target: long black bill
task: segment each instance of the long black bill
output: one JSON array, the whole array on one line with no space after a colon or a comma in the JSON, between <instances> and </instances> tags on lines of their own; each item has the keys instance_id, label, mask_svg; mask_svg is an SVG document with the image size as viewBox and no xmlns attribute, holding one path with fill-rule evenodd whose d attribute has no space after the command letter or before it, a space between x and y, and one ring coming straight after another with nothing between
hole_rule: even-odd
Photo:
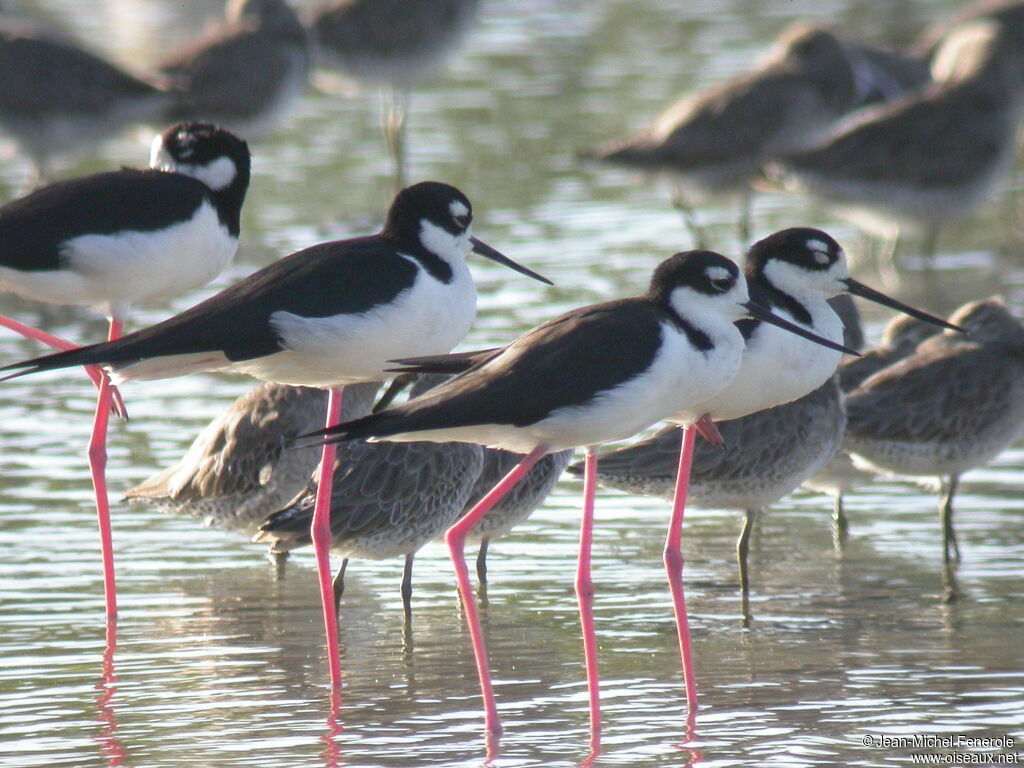
<instances>
[{"instance_id":1,"label":"long black bill","mask_svg":"<svg viewBox=\"0 0 1024 768\"><path fill-rule=\"evenodd\" d=\"M866 299L896 310L902 313L934 325L967 334L966 330L945 320L909 306L867 286L852 278L846 278L841 282L844 282L850 294Z\"/></svg>"},{"instance_id":2,"label":"long black bill","mask_svg":"<svg viewBox=\"0 0 1024 768\"><path fill-rule=\"evenodd\" d=\"M823 346L854 356L859 356L859 353L840 344L831 341L779 317L763 306L752 301L743 304L751 318L771 324Z\"/></svg>"},{"instance_id":3,"label":"long black bill","mask_svg":"<svg viewBox=\"0 0 1024 768\"><path fill-rule=\"evenodd\" d=\"M472 245L473 252L485 257L543 283L549 285L553 285L552 281L533 271L513 261L474 236L469 238Z\"/></svg>"}]
</instances>

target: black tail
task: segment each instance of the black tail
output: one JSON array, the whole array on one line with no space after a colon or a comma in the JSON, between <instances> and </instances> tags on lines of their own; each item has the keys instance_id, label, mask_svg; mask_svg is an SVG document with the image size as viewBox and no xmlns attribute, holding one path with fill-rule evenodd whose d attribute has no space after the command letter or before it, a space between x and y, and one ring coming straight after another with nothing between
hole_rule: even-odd
<instances>
[{"instance_id":1,"label":"black tail","mask_svg":"<svg viewBox=\"0 0 1024 768\"><path fill-rule=\"evenodd\" d=\"M271 514L260 525L257 533L252 540L258 543L270 543L271 547L270 551L274 553L288 552L294 549L311 544L310 528L315 506L315 488L312 494L308 489L287 507Z\"/></svg>"},{"instance_id":2,"label":"black tail","mask_svg":"<svg viewBox=\"0 0 1024 768\"><path fill-rule=\"evenodd\" d=\"M103 342L96 344L90 345L38 357L0 367L0 371L7 371L16 370L16 372L0 377L0 382L38 372L82 365L95 365L110 362L105 353L114 342Z\"/></svg>"},{"instance_id":3,"label":"black tail","mask_svg":"<svg viewBox=\"0 0 1024 768\"><path fill-rule=\"evenodd\" d=\"M389 370L389 372L408 373L423 373L458 374L489 361L498 354L503 351L504 347L499 347L475 351L452 353L441 355L396 359L388 362L396 363L397 367Z\"/></svg>"}]
</instances>

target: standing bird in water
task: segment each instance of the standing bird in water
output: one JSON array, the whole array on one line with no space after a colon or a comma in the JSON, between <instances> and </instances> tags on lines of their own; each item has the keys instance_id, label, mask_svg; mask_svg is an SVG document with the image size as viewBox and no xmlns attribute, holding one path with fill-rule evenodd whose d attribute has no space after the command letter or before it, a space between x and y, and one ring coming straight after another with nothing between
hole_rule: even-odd
<instances>
[{"instance_id":1,"label":"standing bird in water","mask_svg":"<svg viewBox=\"0 0 1024 768\"><path fill-rule=\"evenodd\" d=\"M964 305L950 317L969 332L967 339L946 332L923 341L912 354L873 375L846 396L849 422L843 447L873 471L903 476L940 478L943 555L948 574L952 559L960 560L960 552L953 525L953 499L962 473L985 464L1013 443L1024 429L1024 327L997 297Z\"/></svg>"},{"instance_id":2,"label":"standing bird in water","mask_svg":"<svg viewBox=\"0 0 1024 768\"><path fill-rule=\"evenodd\" d=\"M159 379L208 371L240 372L264 381L329 389L327 425L339 423L342 385L386 379L391 360L421 354L438 354L452 349L468 331L476 312L476 288L465 259L473 251L546 283L546 279L517 264L471 235L472 209L467 196L449 185L424 181L400 192L392 203L383 229L375 235L314 245L271 264L203 302L160 323L117 340L8 365L0 370L18 369L12 376L84 364L105 365L119 381ZM329 552L331 537L329 523L330 481L320 483L313 532L317 558L332 684L341 685ZM332 477L334 446L325 447L321 461L321 477Z\"/></svg>"},{"instance_id":3,"label":"standing bird in water","mask_svg":"<svg viewBox=\"0 0 1024 768\"><path fill-rule=\"evenodd\" d=\"M93 306L109 316L109 340L118 339L127 313L133 303L184 293L215 278L234 257L240 232L240 215L250 178L250 156L246 143L230 133L209 124L185 123L170 127L153 141L150 170L123 169L55 183L0 207L0 288L27 298L61 304ZM104 564L107 616L116 614L116 594L105 475L107 427L113 396L107 376L97 378L100 392L89 450L89 459L96 496ZM72 345L4 317L1 324L27 336L64 349Z\"/></svg>"},{"instance_id":4,"label":"standing bird in water","mask_svg":"<svg viewBox=\"0 0 1024 768\"><path fill-rule=\"evenodd\" d=\"M673 255L656 269L647 294L573 310L532 329L505 348L477 355L476 362L463 374L409 403L313 434L326 435L327 443L372 437L400 441L466 441L525 455L521 462L449 531L446 536L473 642L485 706L485 729L495 735L501 728L491 685L487 655L463 552L466 537L479 521L543 456L579 446L587 447L587 474L577 583L586 659L592 733L596 739L600 724L590 565L596 447L608 441L626 438L691 402L700 401L727 384L739 368L744 339L733 322L750 315L809 337L815 336L779 318L749 300L745 281L734 263L714 252L695 251ZM695 712L696 701L692 672L686 667L688 701ZM456 362L472 359L473 355L455 355Z\"/></svg>"},{"instance_id":5,"label":"standing bird in water","mask_svg":"<svg viewBox=\"0 0 1024 768\"><path fill-rule=\"evenodd\" d=\"M462 40L475 18L479 0L332 0L316 11L311 23L311 33L314 39L320 63L356 80L381 86L383 107L383 131L394 165L396 188L405 184L405 121L412 87L433 75Z\"/></svg>"}]
</instances>

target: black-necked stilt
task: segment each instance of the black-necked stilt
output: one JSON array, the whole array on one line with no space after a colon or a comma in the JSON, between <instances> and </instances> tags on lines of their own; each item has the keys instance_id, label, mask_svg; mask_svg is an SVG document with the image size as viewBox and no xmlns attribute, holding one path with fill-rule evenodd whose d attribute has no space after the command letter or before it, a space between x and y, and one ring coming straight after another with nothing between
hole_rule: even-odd
<instances>
[{"instance_id":1,"label":"black-necked stilt","mask_svg":"<svg viewBox=\"0 0 1024 768\"><path fill-rule=\"evenodd\" d=\"M110 318L109 340L119 338L129 306L136 302L179 294L202 285L218 275L233 257L238 243L241 209L250 178L250 157L246 143L226 131L207 124L188 123L172 126L154 140L150 170L126 169L58 182L0 207L0 288L33 299L55 303L94 306ZM107 377L101 377L99 398L89 455L100 523L108 617L117 612L105 476L105 441L112 395ZM28 336L59 347L68 345L44 333L4 318L4 325Z\"/></svg>"},{"instance_id":2,"label":"black-necked stilt","mask_svg":"<svg viewBox=\"0 0 1024 768\"><path fill-rule=\"evenodd\" d=\"M1014 154L1016 131L1024 101L1024 50L1005 29L991 22L978 22L955 30L944 42L931 65L936 84L891 104L855 116L821 147L786 157L770 171L788 186L834 205L865 228L894 242L900 229L908 227L924 230L926 256L933 254L939 229L950 221L968 215L989 198L1010 169Z\"/></svg>"},{"instance_id":3,"label":"black-necked stilt","mask_svg":"<svg viewBox=\"0 0 1024 768\"><path fill-rule=\"evenodd\" d=\"M709 419L720 421L738 418L797 399L820 387L833 375L841 359L842 321L827 300L843 291L863 297L948 328L947 322L892 299L850 278L844 252L834 239L817 229L792 228L775 233L754 244L747 255L745 270L752 297L806 330L832 342L832 348L806 344L791 335L751 319L738 322L746 342L739 373L709 398L688 403L688 410L675 413L667 420L683 425L684 432L677 479L664 556L671 589L677 605L682 605L681 571L682 567L681 535L695 434ZM686 629L683 620L679 621L681 646ZM686 617L680 608L676 617Z\"/></svg>"},{"instance_id":4,"label":"black-necked stilt","mask_svg":"<svg viewBox=\"0 0 1024 768\"><path fill-rule=\"evenodd\" d=\"M411 626L412 567L415 553L450 527L460 517L484 465L484 450L478 445L457 442L371 443L356 440L340 447L333 469L333 489L330 519L333 549L344 557L333 584L336 609L344 592L344 580L349 558L387 559L405 555L405 564L401 588L407 633ZM253 541L271 543L271 553L286 553L311 542L310 531L319 477L315 476L310 484L284 508L267 516ZM411 397L424 393L448 377L424 375L412 386Z\"/></svg>"},{"instance_id":5,"label":"black-necked stilt","mask_svg":"<svg viewBox=\"0 0 1024 768\"><path fill-rule=\"evenodd\" d=\"M338 424L341 403L340 385L382 380L393 359L448 351L464 337L476 313L476 289L465 259L473 251L542 281L548 281L497 252L471 235L472 211L469 200L456 188L437 182L421 182L400 192L392 203L383 229L377 235L319 244L287 256L179 315L114 341L10 365L17 375L87 363L108 366L116 381L164 378L204 371L234 371L267 381L330 389L327 425ZM320 483L313 533L325 616L332 684L341 684L329 559L330 482ZM321 461L321 477L328 477L335 458L333 446L326 446Z\"/></svg>"},{"instance_id":6,"label":"black-necked stilt","mask_svg":"<svg viewBox=\"0 0 1024 768\"><path fill-rule=\"evenodd\" d=\"M551 492L576 452L572 448L548 454L537 461L534 465L510 491L487 512L467 534L467 543L479 542L476 569L480 586L486 585L487 577L486 561L490 542L505 535L515 527L526 520L544 501ZM495 449L485 449L483 467L463 512L468 513L485 495L523 459L523 455Z\"/></svg>"},{"instance_id":7,"label":"black-necked stilt","mask_svg":"<svg viewBox=\"0 0 1024 768\"><path fill-rule=\"evenodd\" d=\"M577 587L584 638L593 733L600 731L595 639L591 612L590 541L592 528L596 445L630 436L680 408L726 385L739 368L744 339L733 322L747 315L782 324L810 337L814 335L778 318L748 300L746 285L736 265L714 252L696 251L678 254L664 261L655 271L649 291L643 296L579 308L534 328L507 347L484 355L470 370L409 403L322 431L328 442L375 437L390 440L468 441L525 455L522 461L446 534L472 638L484 697L487 732L500 732L483 640L463 552L466 535L543 455L586 445L587 472ZM692 674L687 674L688 700L695 704Z\"/></svg>"},{"instance_id":8,"label":"black-necked stilt","mask_svg":"<svg viewBox=\"0 0 1024 768\"><path fill-rule=\"evenodd\" d=\"M970 331L968 339L944 333L923 341L911 355L873 375L846 396L849 418L844 447L870 468L888 474L922 477L939 477L942 481L943 556L948 569L951 558L960 556L953 526L952 500L962 473L985 464L1014 442L1024 428L1024 327L998 298L965 304L951 318Z\"/></svg>"},{"instance_id":9,"label":"black-necked stilt","mask_svg":"<svg viewBox=\"0 0 1024 768\"><path fill-rule=\"evenodd\" d=\"M678 189L677 198L697 243L704 241L691 207L708 197L729 196L742 198L738 227L743 248L749 243L750 183L767 159L807 148L821 140L836 120L854 108L859 101L855 63L842 40L825 28L799 23L785 29L768 57L756 69L699 93L687 95L667 108L652 124L636 135L595 153L596 159L655 172L670 174Z\"/></svg>"},{"instance_id":10,"label":"black-necked stilt","mask_svg":"<svg viewBox=\"0 0 1024 768\"><path fill-rule=\"evenodd\" d=\"M289 441L322 425L328 398L326 390L265 382L235 401L200 432L180 460L127 491L125 499L153 504L166 511L198 517L207 526L232 530L250 538L269 513L281 509L306 487L319 461L320 451L315 447L286 450L285 446ZM370 413L379 384L373 382L346 386L344 394L342 419L350 419Z\"/></svg>"},{"instance_id":11,"label":"black-necked stilt","mask_svg":"<svg viewBox=\"0 0 1024 768\"><path fill-rule=\"evenodd\" d=\"M198 40L163 60L158 66L176 88L176 99L167 111L170 119L202 119L221 123L249 138L257 138L268 133L286 114L302 94L308 84L310 53L307 33L295 12L285 0L228 0L225 20Z\"/></svg>"},{"instance_id":12,"label":"black-necked stilt","mask_svg":"<svg viewBox=\"0 0 1024 768\"><path fill-rule=\"evenodd\" d=\"M459 43L474 19L479 0L333 0L316 11L310 25L320 63L340 71L351 78L381 86L384 103L383 126L386 140L395 164L395 177L399 186L404 183L404 121L411 89L415 84L432 76Z\"/></svg>"},{"instance_id":13,"label":"black-necked stilt","mask_svg":"<svg viewBox=\"0 0 1024 768\"><path fill-rule=\"evenodd\" d=\"M128 124L162 122L162 111L173 97L160 86L127 73L108 61L69 42L26 27L5 23L0 28L0 130L11 137L34 166L35 178L30 186L44 182L50 175L50 160L54 155L73 151L109 139Z\"/></svg>"}]
</instances>

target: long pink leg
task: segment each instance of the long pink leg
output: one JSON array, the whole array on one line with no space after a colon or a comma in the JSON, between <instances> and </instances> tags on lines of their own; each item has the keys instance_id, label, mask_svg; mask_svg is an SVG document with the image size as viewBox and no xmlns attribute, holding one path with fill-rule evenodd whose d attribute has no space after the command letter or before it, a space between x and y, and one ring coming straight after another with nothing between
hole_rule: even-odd
<instances>
[{"instance_id":1,"label":"long pink leg","mask_svg":"<svg viewBox=\"0 0 1024 768\"><path fill-rule=\"evenodd\" d=\"M116 616L117 612L112 538L108 498L105 475L107 457L106 444L107 432L112 401L110 381L106 375L102 375L100 384L93 429L88 450L88 456L94 489L99 526L104 573L106 612L108 619ZM120 337L123 327L122 320L115 318L110 318L108 340L114 340Z\"/></svg>"},{"instance_id":2,"label":"long pink leg","mask_svg":"<svg viewBox=\"0 0 1024 768\"><path fill-rule=\"evenodd\" d=\"M684 512L696 434L696 430L691 427L684 427L672 512L664 553L664 561L672 595L680 649L688 710L692 714L697 712L697 703L696 683L693 668L691 646L682 580L682 572L684 562L681 547L681 537Z\"/></svg>"},{"instance_id":3,"label":"long pink leg","mask_svg":"<svg viewBox=\"0 0 1024 768\"><path fill-rule=\"evenodd\" d=\"M459 591L472 641L485 709L485 728L488 733L499 734L501 730L490 676L486 646L476 607L472 586L464 554L465 541L468 534L479 520L514 487L517 482L549 451L547 445L538 445L465 515L447 531L445 538L455 571Z\"/></svg>"},{"instance_id":4,"label":"long pink leg","mask_svg":"<svg viewBox=\"0 0 1024 768\"><path fill-rule=\"evenodd\" d=\"M25 337L45 344L56 350L63 351L74 349L79 346L61 338L11 319L0 316L0 326L8 328ZM111 385L110 387L114 401L113 410L120 418L128 418L119 390ZM95 387L99 390L104 373L97 365L83 366Z\"/></svg>"},{"instance_id":5,"label":"long pink leg","mask_svg":"<svg viewBox=\"0 0 1024 768\"><path fill-rule=\"evenodd\" d=\"M320 468L320 477L311 529L311 534L316 556L326 636L331 685L336 689L341 687L341 673L332 575L330 561L330 548L332 541L330 525L330 512L336 449L336 444L324 444ZM326 426L330 428L340 423L343 394L343 388L333 388L329 392Z\"/></svg>"},{"instance_id":6,"label":"long pink leg","mask_svg":"<svg viewBox=\"0 0 1024 768\"><path fill-rule=\"evenodd\" d=\"M591 752L598 749L601 730L598 665L598 655L593 614L594 587L591 577L591 547L592 543L596 486L597 455L595 446L588 446L585 453L584 498L575 589L578 601L583 639L588 686L589 706L591 729Z\"/></svg>"}]
</instances>

